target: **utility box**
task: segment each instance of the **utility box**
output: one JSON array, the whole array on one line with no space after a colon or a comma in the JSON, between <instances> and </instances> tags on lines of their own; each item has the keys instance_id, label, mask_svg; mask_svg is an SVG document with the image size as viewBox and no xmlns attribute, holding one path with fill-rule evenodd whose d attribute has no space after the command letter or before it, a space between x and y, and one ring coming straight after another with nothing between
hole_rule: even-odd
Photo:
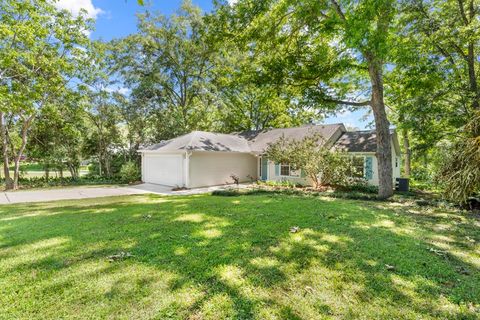
<instances>
[{"instance_id":1,"label":"utility box","mask_svg":"<svg viewBox=\"0 0 480 320\"><path fill-rule=\"evenodd\" d=\"M409 179L407 178L396 178L396 182L395 189L397 191L404 192L408 192L409 190Z\"/></svg>"}]
</instances>

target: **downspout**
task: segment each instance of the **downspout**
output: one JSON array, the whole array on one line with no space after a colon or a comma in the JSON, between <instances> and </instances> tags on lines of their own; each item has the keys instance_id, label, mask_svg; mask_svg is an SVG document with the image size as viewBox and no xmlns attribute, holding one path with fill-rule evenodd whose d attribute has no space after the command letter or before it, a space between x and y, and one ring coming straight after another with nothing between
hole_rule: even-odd
<instances>
[{"instance_id":1,"label":"downspout","mask_svg":"<svg viewBox=\"0 0 480 320\"><path fill-rule=\"evenodd\" d=\"M139 153L141 154L141 180L144 184L145 182L145 167L144 158L144 154L143 152Z\"/></svg>"}]
</instances>

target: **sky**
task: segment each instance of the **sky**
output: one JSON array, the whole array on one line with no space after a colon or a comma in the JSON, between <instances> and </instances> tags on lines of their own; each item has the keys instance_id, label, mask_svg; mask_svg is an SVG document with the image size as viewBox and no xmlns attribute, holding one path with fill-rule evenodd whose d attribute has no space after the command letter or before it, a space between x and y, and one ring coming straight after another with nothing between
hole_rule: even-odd
<instances>
[{"instance_id":1,"label":"sky","mask_svg":"<svg viewBox=\"0 0 480 320\"><path fill-rule=\"evenodd\" d=\"M157 11L163 14L168 15L176 11L179 7L182 0L145 0L145 6L138 5L137 0L57 0L56 4L58 8L66 9L77 15L82 8L87 11L89 16L95 19L95 30L89 35L93 39L98 39L109 40L122 37L136 32L136 13L142 12L146 10ZM350 111L346 110L338 113L334 116L330 116L325 119L324 123L344 123L346 126L361 129L371 129L367 126L373 121L370 115L366 121L361 121L366 113L366 109L361 109L356 111ZM207 12L213 10L213 5L212 0L192 0L193 4L197 5ZM234 2L237 0L228 0Z\"/></svg>"}]
</instances>

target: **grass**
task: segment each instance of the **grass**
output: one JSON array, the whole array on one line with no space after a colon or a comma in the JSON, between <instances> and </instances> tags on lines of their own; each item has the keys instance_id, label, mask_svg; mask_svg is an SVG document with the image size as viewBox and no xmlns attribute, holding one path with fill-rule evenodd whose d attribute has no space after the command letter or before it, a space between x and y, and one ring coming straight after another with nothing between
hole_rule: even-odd
<instances>
[{"instance_id":1,"label":"grass","mask_svg":"<svg viewBox=\"0 0 480 320\"><path fill-rule=\"evenodd\" d=\"M406 204L270 194L227 197L206 195L175 197L162 197L150 195L105 198L37 204L0 206L0 319L63 318L99 319L103 318L138 319L456 319L478 319L480 303L480 224L478 217L438 208L420 207ZM294 226L301 227L295 234L288 231Z\"/></svg>"},{"instance_id":2,"label":"grass","mask_svg":"<svg viewBox=\"0 0 480 320\"><path fill-rule=\"evenodd\" d=\"M24 162L20 164L20 168L21 174L23 178L33 178L42 177L45 175L45 171L43 165L39 163L33 162ZM81 166L79 174L82 176L88 174L88 166ZM53 169L49 173L50 177L54 178L60 176L60 172ZM70 177L71 175L69 170L66 167L63 172L63 177ZM13 175L14 166L10 165L11 174Z\"/></svg>"}]
</instances>

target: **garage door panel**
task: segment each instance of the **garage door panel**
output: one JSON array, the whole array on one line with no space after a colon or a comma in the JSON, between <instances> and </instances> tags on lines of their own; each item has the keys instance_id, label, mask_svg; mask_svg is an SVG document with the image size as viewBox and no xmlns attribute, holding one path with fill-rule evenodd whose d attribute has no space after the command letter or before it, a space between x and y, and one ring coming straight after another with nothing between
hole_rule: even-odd
<instances>
[{"instance_id":1,"label":"garage door panel","mask_svg":"<svg viewBox=\"0 0 480 320\"><path fill-rule=\"evenodd\" d=\"M183 176L184 172L183 163L183 155L144 155L144 178L145 182L170 186L183 186L184 182Z\"/></svg>"}]
</instances>

